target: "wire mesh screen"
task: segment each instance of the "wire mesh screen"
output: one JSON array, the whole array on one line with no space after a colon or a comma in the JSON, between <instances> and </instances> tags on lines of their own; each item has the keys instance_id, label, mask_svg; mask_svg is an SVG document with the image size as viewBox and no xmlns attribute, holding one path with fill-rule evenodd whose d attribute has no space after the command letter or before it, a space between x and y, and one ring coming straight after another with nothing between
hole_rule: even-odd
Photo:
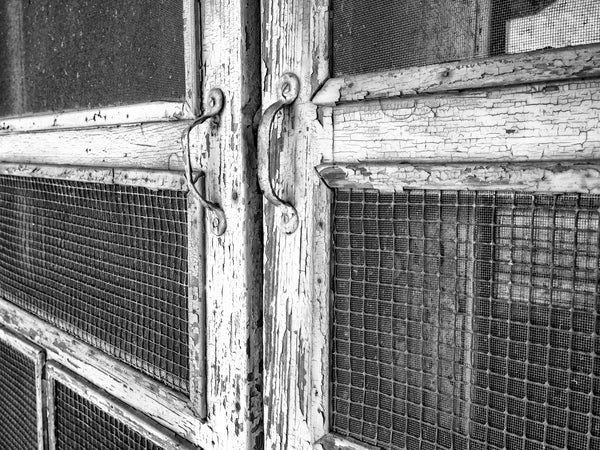
<instances>
[{"instance_id":1,"label":"wire mesh screen","mask_svg":"<svg viewBox=\"0 0 600 450\"><path fill-rule=\"evenodd\" d=\"M387 194L376 191L336 190L334 204L334 291L332 315L332 428L335 433L386 449L600 449L600 366L598 329L600 245L600 195L568 194L494 193L466 191L411 191Z\"/></svg>"},{"instance_id":2,"label":"wire mesh screen","mask_svg":"<svg viewBox=\"0 0 600 450\"><path fill-rule=\"evenodd\" d=\"M161 100L183 101L185 91L183 29L183 0L177 0L38 0L34 1L6 0L0 7L0 112L4 115L127 104Z\"/></svg>"},{"instance_id":3,"label":"wire mesh screen","mask_svg":"<svg viewBox=\"0 0 600 450\"><path fill-rule=\"evenodd\" d=\"M39 448L38 437L35 362L0 339L0 448L7 450L31 450Z\"/></svg>"},{"instance_id":4,"label":"wire mesh screen","mask_svg":"<svg viewBox=\"0 0 600 450\"><path fill-rule=\"evenodd\" d=\"M189 377L188 338L187 200L185 191L154 191L147 188L0 175L0 295L17 305L129 364L175 389L187 394Z\"/></svg>"},{"instance_id":5,"label":"wire mesh screen","mask_svg":"<svg viewBox=\"0 0 600 450\"><path fill-rule=\"evenodd\" d=\"M600 42L600 3L596 0L416 0L366 2L358 0L333 0L333 71L335 76L388 70L482 57L525 52L552 47L556 48Z\"/></svg>"},{"instance_id":6,"label":"wire mesh screen","mask_svg":"<svg viewBox=\"0 0 600 450\"><path fill-rule=\"evenodd\" d=\"M92 449L103 450L158 450L162 448L147 439L137 432L100 409L100 408L59 382L54 381L55 390L54 409L54 437L56 450L88 450Z\"/></svg>"}]
</instances>

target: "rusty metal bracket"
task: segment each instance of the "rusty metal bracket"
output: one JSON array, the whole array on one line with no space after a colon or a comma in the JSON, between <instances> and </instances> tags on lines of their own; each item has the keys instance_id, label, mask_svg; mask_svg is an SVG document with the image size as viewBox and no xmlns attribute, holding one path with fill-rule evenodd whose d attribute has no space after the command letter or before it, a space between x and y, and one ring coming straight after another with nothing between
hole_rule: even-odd
<instances>
[{"instance_id":1,"label":"rusty metal bracket","mask_svg":"<svg viewBox=\"0 0 600 450\"><path fill-rule=\"evenodd\" d=\"M297 76L292 73L286 73L280 79L278 85L278 99L275 103L268 107L262 117L258 132L258 150L259 166L258 170L259 180L259 185L266 200L280 210L283 229L287 234L293 233L298 227L299 221L297 211L293 205L283 200L275 194L271 179L270 135L274 119L278 112L285 106L294 102L298 96L299 90L299 80Z\"/></svg>"},{"instance_id":2,"label":"rusty metal bracket","mask_svg":"<svg viewBox=\"0 0 600 450\"><path fill-rule=\"evenodd\" d=\"M223 210L219 204L208 201L196 186L200 176L194 177L193 172L192 161L190 153L190 132L194 127L203 123L219 114L223 108L224 98L223 93L219 88L209 90L207 106L205 113L193 121L184 132L183 139L184 139L183 146L185 174L191 192L194 192L202 206L209 211L212 216L211 223L212 233L217 236L221 236L225 232L227 225L226 218Z\"/></svg>"}]
</instances>

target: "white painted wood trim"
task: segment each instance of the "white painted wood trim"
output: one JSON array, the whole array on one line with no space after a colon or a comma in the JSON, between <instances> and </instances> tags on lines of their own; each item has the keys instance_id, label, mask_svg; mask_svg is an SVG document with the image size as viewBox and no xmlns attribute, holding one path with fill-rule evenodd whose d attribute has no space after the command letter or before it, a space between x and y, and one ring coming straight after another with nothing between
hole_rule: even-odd
<instances>
[{"instance_id":1,"label":"white painted wood trim","mask_svg":"<svg viewBox=\"0 0 600 450\"><path fill-rule=\"evenodd\" d=\"M6 175L24 177L34 177L47 178L55 180L78 181L102 184L145 187L154 190L165 190L188 191L188 183L183 173L155 170L133 169L121 169L86 167L67 166L0 163L0 175Z\"/></svg>"},{"instance_id":2,"label":"white painted wood trim","mask_svg":"<svg viewBox=\"0 0 600 450\"><path fill-rule=\"evenodd\" d=\"M41 352L43 355L43 348L17 335L5 328L0 327L0 339L16 350L22 354L27 358L36 362Z\"/></svg>"},{"instance_id":3,"label":"white painted wood trim","mask_svg":"<svg viewBox=\"0 0 600 450\"><path fill-rule=\"evenodd\" d=\"M50 114L46 113L29 115L18 117L8 117L0 119L0 135L33 131L54 130L78 128L93 128L110 125L175 121L192 118L191 114L187 112L182 102L148 102L148 103L109 107L101 107L94 109L58 112Z\"/></svg>"},{"instance_id":4,"label":"white painted wood trim","mask_svg":"<svg viewBox=\"0 0 600 450\"><path fill-rule=\"evenodd\" d=\"M262 416L263 412L262 328L261 289L261 207L257 181L254 117L260 105L260 2L238 1L202 0L201 5L202 55L202 92L207 93L214 88L220 88L224 95L223 111L207 126L196 127L191 135L192 143L203 149L194 154L194 167L204 167L206 198L222 207L227 219L227 230L220 236L205 232L206 265L207 363L207 424L215 437L209 448L227 450L250 450L263 448ZM210 215L205 215L204 229L211 229Z\"/></svg>"},{"instance_id":5,"label":"white painted wood trim","mask_svg":"<svg viewBox=\"0 0 600 450\"><path fill-rule=\"evenodd\" d=\"M512 85L600 77L600 43L583 46L548 50L512 55L505 55L483 59L453 62L381 72L348 76L329 79L313 97L312 102L319 106L331 106L339 103L446 92L496 87Z\"/></svg>"},{"instance_id":6,"label":"white painted wood trim","mask_svg":"<svg viewBox=\"0 0 600 450\"><path fill-rule=\"evenodd\" d=\"M498 190L548 192L582 192L592 194L600 194L600 165L599 161L587 162L541 162L505 163L440 164L439 162L427 164L407 164L381 163L320 165L316 169L323 181L332 188L374 189L391 192L407 189Z\"/></svg>"},{"instance_id":7,"label":"white painted wood trim","mask_svg":"<svg viewBox=\"0 0 600 450\"><path fill-rule=\"evenodd\" d=\"M47 359L56 361L85 379L92 380L97 385L112 395L130 405L186 439L204 448L210 448L215 437L209 427L201 423L188 398L116 359L10 303L4 299L0 299L0 325L5 327L47 350Z\"/></svg>"},{"instance_id":8,"label":"white painted wood trim","mask_svg":"<svg viewBox=\"0 0 600 450\"><path fill-rule=\"evenodd\" d=\"M59 382L71 390L96 406L105 413L111 416L148 440L163 448L171 450L186 449L192 450L193 446L165 428L150 420L121 401L102 391L94 385L55 363L51 361L46 366L47 381L50 386L50 393L54 407L51 412L52 416L48 432L53 439L50 440L52 444L50 448L54 449L56 444L55 431L56 420L54 416L56 411L55 383Z\"/></svg>"},{"instance_id":9,"label":"white painted wood trim","mask_svg":"<svg viewBox=\"0 0 600 450\"><path fill-rule=\"evenodd\" d=\"M316 449L329 450L381 450L380 447L376 447L360 442L355 441L351 439L342 437L337 435L333 433L328 433L317 441Z\"/></svg>"},{"instance_id":10,"label":"white painted wood trim","mask_svg":"<svg viewBox=\"0 0 600 450\"><path fill-rule=\"evenodd\" d=\"M35 360L36 397L37 405L37 426L38 444L39 450L43 450L46 448L47 438L46 394L45 385L45 370L46 358L45 351L40 349Z\"/></svg>"},{"instance_id":11,"label":"white painted wood trim","mask_svg":"<svg viewBox=\"0 0 600 450\"><path fill-rule=\"evenodd\" d=\"M188 309L189 357L189 388L191 405L198 417L204 420L207 415L207 376L206 355L207 337L205 283L206 267L205 240L205 230L204 226L205 212L195 194L188 196ZM200 185L201 193L205 190Z\"/></svg>"},{"instance_id":12,"label":"white painted wood trim","mask_svg":"<svg viewBox=\"0 0 600 450\"><path fill-rule=\"evenodd\" d=\"M182 136L191 121L182 120L173 122L144 123L90 128L19 133L0 134L0 162L40 164L135 168L170 170L183 170L183 157ZM192 146L195 152L199 142L195 142Z\"/></svg>"},{"instance_id":13,"label":"white painted wood trim","mask_svg":"<svg viewBox=\"0 0 600 450\"><path fill-rule=\"evenodd\" d=\"M56 435L55 431L56 427L55 420L55 396L54 383L49 382L46 378L44 382L46 398L46 403L47 409L46 413L47 423L47 438L48 450L56 450Z\"/></svg>"},{"instance_id":14,"label":"white painted wood trim","mask_svg":"<svg viewBox=\"0 0 600 450\"><path fill-rule=\"evenodd\" d=\"M329 250L329 205L327 189L313 168L324 160L331 160L333 147L331 117L324 114L325 108L318 109L310 99L329 75L329 0L305 1L262 0L263 60L263 110L277 100L277 84L284 73L291 72L298 76L300 83L299 97L274 122L271 132L272 149L271 178L277 195L295 206L299 219L298 229L292 234L285 234L279 226L279 216L272 204L263 203L264 267L263 297L264 315L264 380L265 449L274 450L313 450L316 441L329 432L328 401L328 336L329 269L326 254Z\"/></svg>"},{"instance_id":15,"label":"white painted wood trim","mask_svg":"<svg viewBox=\"0 0 600 450\"><path fill-rule=\"evenodd\" d=\"M313 260L312 277L314 286L312 290L312 329L311 394L311 408L310 412L311 434L311 441L321 442L323 433L331 429L330 418L330 381L331 318L332 280L332 216L331 212L332 192L325 183L319 182L313 190L313 199L316 205L314 220L313 243L312 256Z\"/></svg>"},{"instance_id":16,"label":"white painted wood trim","mask_svg":"<svg viewBox=\"0 0 600 450\"><path fill-rule=\"evenodd\" d=\"M0 340L4 342L14 349L22 354L33 362L35 373L36 399L37 421L37 432L38 450L44 450L45 446L45 403L43 383L43 375L45 363L45 353L43 349L31 342L26 340L4 328L0 326Z\"/></svg>"},{"instance_id":17,"label":"white painted wood trim","mask_svg":"<svg viewBox=\"0 0 600 450\"><path fill-rule=\"evenodd\" d=\"M200 2L197 0L183 0L183 33L185 69L185 100L182 113L185 118L194 118L198 116L200 112L200 107L199 102L201 81L200 77L199 44L200 37L199 20L199 6Z\"/></svg>"}]
</instances>

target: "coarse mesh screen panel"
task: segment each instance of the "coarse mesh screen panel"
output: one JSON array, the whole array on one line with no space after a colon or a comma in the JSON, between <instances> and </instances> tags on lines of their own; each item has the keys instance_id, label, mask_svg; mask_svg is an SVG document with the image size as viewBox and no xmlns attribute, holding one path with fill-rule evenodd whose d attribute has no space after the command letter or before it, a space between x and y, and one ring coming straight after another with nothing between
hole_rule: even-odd
<instances>
[{"instance_id":1,"label":"coarse mesh screen panel","mask_svg":"<svg viewBox=\"0 0 600 450\"><path fill-rule=\"evenodd\" d=\"M187 224L187 198L185 192L167 190L157 191L139 187L11 176L0 176L0 295L28 311L114 356L171 387L185 393L189 391Z\"/></svg>"},{"instance_id":2,"label":"coarse mesh screen panel","mask_svg":"<svg viewBox=\"0 0 600 450\"><path fill-rule=\"evenodd\" d=\"M332 432L386 449L600 449L600 375L599 340L600 195L411 190L400 193L336 189L333 210L334 293L332 315Z\"/></svg>"},{"instance_id":3,"label":"coarse mesh screen panel","mask_svg":"<svg viewBox=\"0 0 600 450\"><path fill-rule=\"evenodd\" d=\"M32 450L38 448L37 408L36 385L35 362L24 355L2 340L0 340L0 448L7 450Z\"/></svg>"},{"instance_id":4,"label":"coarse mesh screen panel","mask_svg":"<svg viewBox=\"0 0 600 450\"><path fill-rule=\"evenodd\" d=\"M333 40L333 73L337 76L395 69L505 54L520 53L551 47L556 48L600 42L600 3L596 0L407 0L365 2L358 0L332 0L333 20L332 26Z\"/></svg>"},{"instance_id":5,"label":"coarse mesh screen panel","mask_svg":"<svg viewBox=\"0 0 600 450\"><path fill-rule=\"evenodd\" d=\"M38 0L34 1L6 0L0 7L0 84L0 114L5 115L128 104L162 100L183 101L185 90L183 7L183 0Z\"/></svg>"},{"instance_id":6,"label":"coarse mesh screen panel","mask_svg":"<svg viewBox=\"0 0 600 450\"><path fill-rule=\"evenodd\" d=\"M55 391L55 405L54 418L55 422L54 437L56 441L56 450L120 450L124 449L133 450L158 450L162 448L147 439L137 432L105 412L89 401L59 382L54 381Z\"/></svg>"}]
</instances>

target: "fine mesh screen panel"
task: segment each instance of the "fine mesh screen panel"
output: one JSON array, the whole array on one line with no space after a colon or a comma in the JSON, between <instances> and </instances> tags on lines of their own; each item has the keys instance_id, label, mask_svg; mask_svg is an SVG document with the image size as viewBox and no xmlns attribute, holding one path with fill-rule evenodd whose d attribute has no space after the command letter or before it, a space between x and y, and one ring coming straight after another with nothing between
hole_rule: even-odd
<instances>
[{"instance_id":1,"label":"fine mesh screen panel","mask_svg":"<svg viewBox=\"0 0 600 450\"><path fill-rule=\"evenodd\" d=\"M54 406L54 437L56 450L88 450L92 449L101 450L162 450L159 446L155 444L102 410L97 406L62 384L55 381L54 386L55 391Z\"/></svg>"},{"instance_id":2,"label":"fine mesh screen panel","mask_svg":"<svg viewBox=\"0 0 600 450\"><path fill-rule=\"evenodd\" d=\"M38 0L34 1L6 0L0 8L0 63L0 115L87 108L162 100L182 101L185 89L183 31L183 0L102 0Z\"/></svg>"},{"instance_id":3,"label":"fine mesh screen panel","mask_svg":"<svg viewBox=\"0 0 600 450\"><path fill-rule=\"evenodd\" d=\"M335 76L388 70L511 53L521 53L551 47L555 48L600 42L600 4L595 0L432 0L415 0L366 2L357 0L333 0L333 71Z\"/></svg>"},{"instance_id":4,"label":"fine mesh screen panel","mask_svg":"<svg viewBox=\"0 0 600 450\"><path fill-rule=\"evenodd\" d=\"M0 448L7 450L34 450L39 448L38 437L38 426L35 365L34 361L15 349L8 343L0 339Z\"/></svg>"},{"instance_id":5,"label":"fine mesh screen panel","mask_svg":"<svg viewBox=\"0 0 600 450\"><path fill-rule=\"evenodd\" d=\"M390 194L373 191L336 190L334 204L334 293L332 315L332 432L386 449L600 449L600 379L598 297L600 230L600 196L572 194L545 195L462 191L412 191Z\"/></svg>"},{"instance_id":6,"label":"fine mesh screen panel","mask_svg":"<svg viewBox=\"0 0 600 450\"><path fill-rule=\"evenodd\" d=\"M155 191L147 188L10 176L0 176L0 295L19 306L131 365L171 387L184 393L188 393L189 365L188 331L187 200L185 192L161 190Z\"/></svg>"}]
</instances>

